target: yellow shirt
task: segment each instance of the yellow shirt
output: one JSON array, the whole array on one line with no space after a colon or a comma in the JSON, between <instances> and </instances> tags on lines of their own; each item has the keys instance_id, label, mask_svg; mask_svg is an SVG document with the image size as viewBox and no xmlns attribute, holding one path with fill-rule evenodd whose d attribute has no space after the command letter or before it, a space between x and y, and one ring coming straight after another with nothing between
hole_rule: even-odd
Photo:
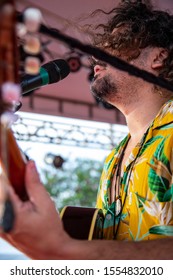
<instances>
[{"instance_id":1,"label":"yellow shirt","mask_svg":"<svg viewBox=\"0 0 173 280\"><path fill-rule=\"evenodd\" d=\"M121 155L130 136L129 134L125 138L111 153L106 159L100 182L100 185L97 200L97 207L102 209L105 215L104 228L104 239L132 240L136 241L161 238L169 236L173 236L173 101L169 100L162 108L144 135L142 140L133 150L124 169L123 177L120 184L120 196L122 203L122 210L119 215L115 215L116 202L110 203L111 186L114 173L116 171Z\"/></svg>"}]
</instances>

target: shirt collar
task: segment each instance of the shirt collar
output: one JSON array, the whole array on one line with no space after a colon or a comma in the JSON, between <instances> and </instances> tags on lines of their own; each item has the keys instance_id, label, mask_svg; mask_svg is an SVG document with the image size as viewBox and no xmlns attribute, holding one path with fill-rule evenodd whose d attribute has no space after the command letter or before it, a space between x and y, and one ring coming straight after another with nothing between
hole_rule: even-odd
<instances>
[{"instance_id":1,"label":"shirt collar","mask_svg":"<svg viewBox=\"0 0 173 280\"><path fill-rule=\"evenodd\" d=\"M173 99L172 99L168 101L161 107L161 108L159 112L153 122L152 129L155 129L168 124L173 122Z\"/></svg>"}]
</instances>

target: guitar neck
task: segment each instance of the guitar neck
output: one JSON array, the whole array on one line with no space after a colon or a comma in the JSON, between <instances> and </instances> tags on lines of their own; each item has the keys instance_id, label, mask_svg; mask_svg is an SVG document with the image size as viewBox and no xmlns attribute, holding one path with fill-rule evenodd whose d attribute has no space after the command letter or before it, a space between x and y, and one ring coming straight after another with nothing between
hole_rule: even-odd
<instances>
[{"instance_id":1,"label":"guitar neck","mask_svg":"<svg viewBox=\"0 0 173 280\"><path fill-rule=\"evenodd\" d=\"M25 180L24 182L25 172L26 158L19 148L19 147L15 139L11 130L12 129L6 128L1 124L0 127L0 131L1 139L0 144L4 143L3 144L3 149L0 145L0 163L2 167L4 172L9 180L16 193L22 200L26 200L27 198L27 194L25 188ZM6 146L5 149L5 154L4 151L4 146ZM1 138L4 137L4 139ZM4 132L5 129L5 134Z\"/></svg>"}]
</instances>

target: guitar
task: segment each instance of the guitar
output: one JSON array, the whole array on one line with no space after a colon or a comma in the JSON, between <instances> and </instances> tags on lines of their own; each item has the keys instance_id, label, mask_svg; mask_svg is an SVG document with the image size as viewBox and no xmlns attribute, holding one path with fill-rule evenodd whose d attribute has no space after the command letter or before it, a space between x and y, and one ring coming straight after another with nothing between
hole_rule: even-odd
<instances>
[{"instance_id":1,"label":"guitar","mask_svg":"<svg viewBox=\"0 0 173 280\"><path fill-rule=\"evenodd\" d=\"M5 82L10 82L16 84L18 83L18 59L17 40L15 32L15 13L14 0L1 0L0 3L0 181L1 179L0 188L0 225L6 233L12 229L15 220L13 208L8 195L8 185L11 185L21 200L26 201L28 197L25 187L25 181L24 183L25 174L26 158L19 148L19 147L13 135L12 131L9 127L9 123L4 115L8 111L12 116L13 112L12 104L9 102L4 100L2 92L3 92L2 88ZM82 239L89 239L87 240L102 238L103 214L99 209L80 207L72 207L68 206L63 209L60 215L65 229L73 238Z\"/></svg>"},{"instance_id":2,"label":"guitar","mask_svg":"<svg viewBox=\"0 0 173 280\"><path fill-rule=\"evenodd\" d=\"M14 0L1 0L0 3L0 171L4 179L12 185L20 199L24 201L28 199L25 187L24 179L25 171L25 167L27 159L23 152L19 148L14 137L11 129L9 124L11 121L9 117L9 120L6 113L5 119L4 116L6 112L10 113L7 115L14 115L15 107L20 103L18 99L15 105L13 100L8 99L10 98L4 99L3 93L4 85L9 84L16 85L16 89L19 82L19 75L18 75L20 67L19 66L19 41L16 34L17 26L16 17L17 19L17 13L15 9ZM34 67L29 64L24 63L26 68L30 68L30 72L35 71ZM29 62L33 65L32 57L28 51ZM10 89L8 94L12 94ZM21 93L20 91L19 96L20 98ZM14 92L13 95L11 98L14 97ZM34 35L34 32L31 33ZM29 37L32 39L32 36ZM27 29L26 32L27 35Z\"/></svg>"},{"instance_id":3,"label":"guitar","mask_svg":"<svg viewBox=\"0 0 173 280\"><path fill-rule=\"evenodd\" d=\"M10 99L12 85L17 89L18 77L18 61L17 40L15 32L15 9L13 0L1 0L0 3L0 178L1 182L0 187L0 225L6 233L11 230L13 226L14 220L14 213L12 205L9 198L8 191L8 187L9 183L15 186L19 195L21 191L22 196L25 196L23 186L25 185L21 179L20 174L24 175L24 170L25 166L12 133L9 128L10 118L13 114L13 105Z\"/></svg>"},{"instance_id":4,"label":"guitar","mask_svg":"<svg viewBox=\"0 0 173 280\"><path fill-rule=\"evenodd\" d=\"M104 217L103 213L101 209L92 208L88 207L67 206L62 209L62 210L60 214L61 219L62 219L65 231L73 238L78 239L92 240L93 239L102 239Z\"/></svg>"}]
</instances>

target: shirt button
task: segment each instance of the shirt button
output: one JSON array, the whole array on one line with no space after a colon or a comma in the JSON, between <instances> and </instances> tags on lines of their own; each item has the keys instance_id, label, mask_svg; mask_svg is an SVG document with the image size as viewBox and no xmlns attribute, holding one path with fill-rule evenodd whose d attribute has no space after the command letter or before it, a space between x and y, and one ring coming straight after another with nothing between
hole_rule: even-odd
<instances>
[{"instance_id":1,"label":"shirt button","mask_svg":"<svg viewBox=\"0 0 173 280\"><path fill-rule=\"evenodd\" d=\"M110 220L111 218L111 214L107 214L106 217L107 220Z\"/></svg>"}]
</instances>

